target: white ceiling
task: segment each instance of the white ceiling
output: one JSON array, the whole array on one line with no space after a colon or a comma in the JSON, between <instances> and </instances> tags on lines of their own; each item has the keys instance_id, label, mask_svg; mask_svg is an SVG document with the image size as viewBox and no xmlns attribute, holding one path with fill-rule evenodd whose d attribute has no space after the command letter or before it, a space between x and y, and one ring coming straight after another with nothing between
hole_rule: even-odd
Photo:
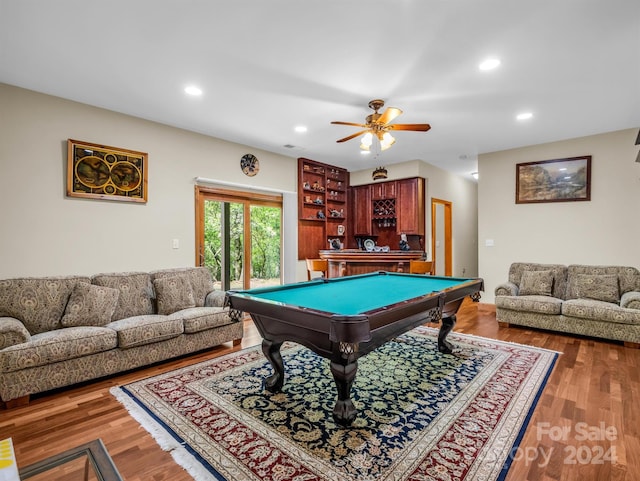
<instances>
[{"instance_id":1,"label":"white ceiling","mask_svg":"<svg viewBox=\"0 0 640 481\"><path fill-rule=\"evenodd\" d=\"M297 158L302 156L355 170L419 159L466 177L477 168L477 154L640 126L640 0L386 0L228 0L0 0L0 82L70 99ZM356 132L357 128L329 124L334 120L360 122L371 112L366 104L376 97L405 112L395 123L431 123L430 132L395 132L396 144L376 158L360 156L357 139L338 145L336 140ZM491 72L479 71L478 64L491 55L500 58L501 66ZM182 90L193 83L205 91L199 99L186 96ZM535 115L528 121L515 121L516 114L527 111ZM306 125L308 133L294 133L295 125Z\"/></svg>"}]
</instances>

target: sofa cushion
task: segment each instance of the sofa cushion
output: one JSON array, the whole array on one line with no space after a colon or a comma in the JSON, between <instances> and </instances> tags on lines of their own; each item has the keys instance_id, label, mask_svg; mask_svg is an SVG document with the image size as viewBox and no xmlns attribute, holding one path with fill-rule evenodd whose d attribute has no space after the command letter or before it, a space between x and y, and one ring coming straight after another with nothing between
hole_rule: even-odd
<instances>
[{"instance_id":1,"label":"sofa cushion","mask_svg":"<svg viewBox=\"0 0 640 481\"><path fill-rule=\"evenodd\" d=\"M562 314L567 317L581 318L590 320L605 321L616 323L640 325L640 310L622 308L615 304L591 299L572 299L564 302L562 308Z\"/></svg>"},{"instance_id":2,"label":"sofa cushion","mask_svg":"<svg viewBox=\"0 0 640 481\"><path fill-rule=\"evenodd\" d=\"M527 271L523 272L519 289L519 295L536 295L551 296L553 284L553 272L550 270L543 270L539 271Z\"/></svg>"},{"instance_id":3,"label":"sofa cushion","mask_svg":"<svg viewBox=\"0 0 640 481\"><path fill-rule=\"evenodd\" d=\"M153 343L171 338L176 337L182 334L184 330L183 324L181 319L170 319L166 316L160 315L144 315L119 320L108 324L107 327L114 330L117 334L119 348L128 348Z\"/></svg>"},{"instance_id":4,"label":"sofa cushion","mask_svg":"<svg viewBox=\"0 0 640 481\"><path fill-rule=\"evenodd\" d=\"M165 315L171 314L182 309L190 308L195 306L193 291L189 280L186 275L177 275L173 276L158 278L153 280L153 285L155 290L158 314Z\"/></svg>"},{"instance_id":5,"label":"sofa cushion","mask_svg":"<svg viewBox=\"0 0 640 481\"><path fill-rule=\"evenodd\" d=\"M196 308L185 309L174 313L169 316L170 319L179 319L184 323L184 333L193 333L202 331L224 325L232 322L229 316L229 309L218 307L194 307Z\"/></svg>"},{"instance_id":6,"label":"sofa cushion","mask_svg":"<svg viewBox=\"0 0 640 481\"><path fill-rule=\"evenodd\" d=\"M151 273L153 279L157 279L167 277L171 277L177 275L186 275L189 279L193 293L196 308L204 306L205 298L209 292L214 291L214 284L212 276L207 267L187 267L185 268L178 268L158 270Z\"/></svg>"},{"instance_id":7,"label":"sofa cushion","mask_svg":"<svg viewBox=\"0 0 640 481\"><path fill-rule=\"evenodd\" d=\"M99 274L92 277L91 283L100 286L115 288L119 290L118 303L111 319L114 321L131 317L154 314L152 301L153 291L150 274L141 272L126 272L124 273L115 273Z\"/></svg>"},{"instance_id":8,"label":"sofa cushion","mask_svg":"<svg viewBox=\"0 0 640 481\"><path fill-rule=\"evenodd\" d=\"M31 338L31 336L23 324L23 323L14 318L6 317L0 317L0 350L13 345L28 342Z\"/></svg>"},{"instance_id":9,"label":"sofa cushion","mask_svg":"<svg viewBox=\"0 0 640 481\"><path fill-rule=\"evenodd\" d=\"M0 316L6 316L16 318L22 322L31 335L56 329L61 327L60 321L70 295L76 283L81 282L90 282L89 277L77 276L64 276L62 277L23 278L0 280Z\"/></svg>"},{"instance_id":10,"label":"sofa cushion","mask_svg":"<svg viewBox=\"0 0 640 481\"><path fill-rule=\"evenodd\" d=\"M618 303L620 299L619 292L618 279L618 275L577 274L572 277L572 286L574 295L579 299L590 299L613 303Z\"/></svg>"},{"instance_id":11,"label":"sofa cushion","mask_svg":"<svg viewBox=\"0 0 640 481\"><path fill-rule=\"evenodd\" d=\"M546 296L496 296L495 301L496 307L518 311L524 311L552 315L560 314L562 310L562 300L554 297Z\"/></svg>"},{"instance_id":12,"label":"sofa cushion","mask_svg":"<svg viewBox=\"0 0 640 481\"><path fill-rule=\"evenodd\" d=\"M112 288L94 285L87 283L77 283L72 292L66 307L61 323L63 327L96 326L103 326L111 322L111 317L117 305L119 293L119 290Z\"/></svg>"},{"instance_id":13,"label":"sofa cushion","mask_svg":"<svg viewBox=\"0 0 640 481\"><path fill-rule=\"evenodd\" d=\"M29 342L14 345L0 351L0 372L10 372L33 367L41 366L70 359L82 357L116 348L117 339L115 331L102 327L70 327L37 334L32 336Z\"/></svg>"}]
</instances>

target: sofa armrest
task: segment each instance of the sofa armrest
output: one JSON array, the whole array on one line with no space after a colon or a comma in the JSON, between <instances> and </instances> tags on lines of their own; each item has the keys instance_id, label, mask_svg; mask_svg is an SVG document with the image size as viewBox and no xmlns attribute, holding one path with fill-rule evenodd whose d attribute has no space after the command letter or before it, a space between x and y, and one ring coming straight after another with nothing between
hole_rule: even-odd
<instances>
[{"instance_id":1,"label":"sofa armrest","mask_svg":"<svg viewBox=\"0 0 640 481\"><path fill-rule=\"evenodd\" d=\"M506 282L495 287L495 296L518 296L519 289L517 285L511 282Z\"/></svg>"},{"instance_id":2,"label":"sofa armrest","mask_svg":"<svg viewBox=\"0 0 640 481\"><path fill-rule=\"evenodd\" d=\"M0 317L0 350L10 346L27 342L31 339L31 335L20 320L10 317Z\"/></svg>"},{"instance_id":3,"label":"sofa armrest","mask_svg":"<svg viewBox=\"0 0 640 481\"><path fill-rule=\"evenodd\" d=\"M640 292L635 291L631 291L623 294L620 301L620 307L625 308L640 309Z\"/></svg>"},{"instance_id":4,"label":"sofa armrest","mask_svg":"<svg viewBox=\"0 0 640 481\"><path fill-rule=\"evenodd\" d=\"M221 290L215 290L211 291L206 295L204 305L207 307L225 307L225 302L226 292Z\"/></svg>"},{"instance_id":5,"label":"sofa armrest","mask_svg":"<svg viewBox=\"0 0 640 481\"><path fill-rule=\"evenodd\" d=\"M220 307L229 308L229 315L233 322L240 322L243 318L243 312L236 309L232 309L229 304L227 295L226 291L219 290L215 290L208 293L205 299L205 306L210 307Z\"/></svg>"}]
</instances>

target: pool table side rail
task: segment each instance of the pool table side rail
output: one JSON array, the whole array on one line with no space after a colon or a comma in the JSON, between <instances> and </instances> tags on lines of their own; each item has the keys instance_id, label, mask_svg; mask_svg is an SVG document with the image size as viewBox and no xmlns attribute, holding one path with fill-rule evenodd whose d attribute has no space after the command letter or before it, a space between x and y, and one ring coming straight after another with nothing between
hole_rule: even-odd
<instances>
[{"instance_id":1,"label":"pool table side rail","mask_svg":"<svg viewBox=\"0 0 640 481\"><path fill-rule=\"evenodd\" d=\"M456 303L465 297L476 293L483 289L483 279L464 279L465 283L439 291L432 291L423 295L378 308L359 314L339 314L253 296L252 292L265 292L265 288L249 291L228 291L228 298L232 307L249 313L256 322L256 326L264 338L266 334L272 338L293 340L307 345L311 336L305 335L292 339L291 334L300 328L308 332L323 333L333 342L365 343L370 341L372 332L380 330L384 331L390 329L389 325L400 319L412 318L411 324L416 326L434 319L429 316L430 311L437 308L442 314L447 303ZM310 282L326 282L327 280L314 281L278 286L282 289L303 287ZM314 347L324 349L330 349L323 341ZM287 315L281 316L278 311L279 307L286 308ZM266 323L267 319L277 319L277 323Z\"/></svg>"},{"instance_id":2,"label":"pool table side rail","mask_svg":"<svg viewBox=\"0 0 640 481\"><path fill-rule=\"evenodd\" d=\"M422 295L399 301L395 303L354 314L336 314L330 311L304 306L297 304L254 296L275 291L293 290L307 287L314 284L319 284L352 281L356 278L369 277L377 275L414 276L423 278L425 275L415 274L407 274L382 271L371 273L330 279L318 278L307 281L275 286L270 286L246 290L231 290L227 292L227 301L234 309L243 309L239 306L234 306L229 299L250 299L254 301L277 306L286 306L290 308L296 308L309 313L314 313L327 316L336 316L342 319L351 319L356 320L362 316L369 316L381 310L391 310L399 308L407 304L413 304L421 299L431 297L437 294L444 293L445 297L445 303L453 300L451 293L455 291L455 300L484 290L483 279L479 278L457 278L447 277L446 280L457 280L466 282L447 288L426 292ZM441 279L441 277L428 276L429 279ZM461 290L465 295L459 295Z\"/></svg>"}]
</instances>

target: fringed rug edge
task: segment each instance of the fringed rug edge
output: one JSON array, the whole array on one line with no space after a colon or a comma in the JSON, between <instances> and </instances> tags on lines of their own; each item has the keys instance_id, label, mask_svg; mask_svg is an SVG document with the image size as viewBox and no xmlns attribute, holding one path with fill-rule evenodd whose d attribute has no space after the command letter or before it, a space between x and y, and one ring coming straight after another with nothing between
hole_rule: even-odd
<instances>
[{"instance_id":1,"label":"fringed rug edge","mask_svg":"<svg viewBox=\"0 0 640 481\"><path fill-rule=\"evenodd\" d=\"M132 417L137 421L139 425L147 431L161 448L161 449L170 453L176 463L180 466L196 481L226 481L224 477L207 469L200 460L198 456L185 447L184 443L180 442L178 438L174 436L170 427L163 423L150 413L145 407L140 405L122 386L115 386L110 389L110 393L119 401Z\"/></svg>"}]
</instances>

